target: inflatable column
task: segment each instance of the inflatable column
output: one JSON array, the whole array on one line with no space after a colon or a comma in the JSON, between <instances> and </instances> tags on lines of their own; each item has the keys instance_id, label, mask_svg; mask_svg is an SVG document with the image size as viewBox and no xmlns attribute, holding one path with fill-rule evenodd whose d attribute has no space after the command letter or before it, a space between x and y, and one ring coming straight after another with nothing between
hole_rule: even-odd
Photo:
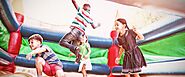
<instances>
[{"instance_id":1,"label":"inflatable column","mask_svg":"<svg viewBox=\"0 0 185 77\"><path fill-rule=\"evenodd\" d=\"M19 54L19 51L21 46L22 40L22 36L20 31L20 27L22 24L24 20L24 16L18 13L15 13L17 20L18 21L20 25L18 29L16 29L18 30L14 32L10 32L10 37L8 47L8 51L7 51L9 54L13 59L13 61L18 54ZM16 68L15 65L14 60L13 62L12 61L9 65L5 66L4 67L5 70L10 72L14 73Z\"/></svg>"},{"instance_id":2,"label":"inflatable column","mask_svg":"<svg viewBox=\"0 0 185 77\"><path fill-rule=\"evenodd\" d=\"M108 65L110 69L111 71L113 67L119 65L115 63L115 60L118 55L118 51L119 49L117 45L115 43L117 36L117 32L118 31L114 30L110 32L112 33L110 35L112 39L112 44L110 48L109 47L108 56ZM107 77L114 77L112 74L112 73Z\"/></svg>"},{"instance_id":3,"label":"inflatable column","mask_svg":"<svg viewBox=\"0 0 185 77\"><path fill-rule=\"evenodd\" d=\"M10 33L10 37L8 47L8 54L9 52L14 59L19 53L20 48L21 46L22 40L22 36L20 31L20 27L22 24L24 20L24 16L18 13L15 13L17 20L18 21L20 25L17 31L13 32Z\"/></svg>"}]
</instances>

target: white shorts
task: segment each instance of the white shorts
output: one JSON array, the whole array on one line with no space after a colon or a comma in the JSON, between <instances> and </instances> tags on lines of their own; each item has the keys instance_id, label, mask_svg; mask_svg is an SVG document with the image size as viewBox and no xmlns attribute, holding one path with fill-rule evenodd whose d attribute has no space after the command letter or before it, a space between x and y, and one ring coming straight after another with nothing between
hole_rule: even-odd
<instances>
[{"instance_id":1,"label":"white shorts","mask_svg":"<svg viewBox=\"0 0 185 77\"><path fill-rule=\"evenodd\" d=\"M82 71L82 68L84 64L86 65L85 69L86 67L86 70L92 70L92 65L90 61L90 59L85 59L87 60L81 60L80 66L79 67L78 72Z\"/></svg>"}]
</instances>

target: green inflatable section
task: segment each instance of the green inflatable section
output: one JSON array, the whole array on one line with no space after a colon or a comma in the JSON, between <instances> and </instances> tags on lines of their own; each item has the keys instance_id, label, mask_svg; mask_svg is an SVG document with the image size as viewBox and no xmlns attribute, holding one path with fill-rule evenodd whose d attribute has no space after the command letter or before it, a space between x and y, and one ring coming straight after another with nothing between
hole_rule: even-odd
<instances>
[{"instance_id":1,"label":"green inflatable section","mask_svg":"<svg viewBox=\"0 0 185 77\"><path fill-rule=\"evenodd\" d=\"M181 33L177 33L173 35L163 39L155 41L156 42L153 42L139 46L144 56L147 63L152 62L156 62L169 60L173 60L178 59L185 58L185 32L179 32ZM123 64L123 59L122 57L120 64Z\"/></svg>"},{"instance_id":2,"label":"green inflatable section","mask_svg":"<svg viewBox=\"0 0 185 77\"><path fill-rule=\"evenodd\" d=\"M8 49L8 45L9 37L10 36L9 33L6 28L3 24L1 20L0 23L0 47L6 50Z\"/></svg>"},{"instance_id":3,"label":"green inflatable section","mask_svg":"<svg viewBox=\"0 0 185 77\"><path fill-rule=\"evenodd\" d=\"M6 50L8 49L8 45L9 37L10 36L9 33L6 28L3 24L1 20L0 23L0 47Z\"/></svg>"},{"instance_id":4,"label":"green inflatable section","mask_svg":"<svg viewBox=\"0 0 185 77\"><path fill-rule=\"evenodd\" d=\"M147 62L161 61L164 60L170 60L182 58L185 58L185 32L180 32L182 33L177 33L173 35L163 39L147 44L140 46L141 49L144 54L144 55L146 58Z\"/></svg>"},{"instance_id":5,"label":"green inflatable section","mask_svg":"<svg viewBox=\"0 0 185 77\"><path fill-rule=\"evenodd\" d=\"M61 60L75 61L75 56L69 56L69 54L71 54L70 50L66 48L62 47L57 43L47 42L43 42L44 45L48 45L49 47L53 49L53 50ZM95 48L91 48L92 53L91 54L90 56L91 60L92 63L101 64L106 64L107 62L107 54L108 52L107 51L109 50L105 49ZM23 39L22 43L23 45L21 46L21 50L19 54L26 54L32 51L30 50L29 46L28 41L24 39Z\"/></svg>"},{"instance_id":6,"label":"green inflatable section","mask_svg":"<svg viewBox=\"0 0 185 77\"><path fill-rule=\"evenodd\" d=\"M167 38L166 38L153 42L143 45L139 46L141 49L147 62L155 62L167 60L172 60L181 58L185 58L185 32L181 32ZM74 61L75 60L75 56L71 56L70 58L69 54L71 53L67 48L61 47L58 43L50 42L43 42L43 44L47 45L52 48L59 58L62 60ZM92 53L91 54L90 56L91 60L92 63L101 64L107 64L107 59L108 49L96 48L91 48ZM0 20L0 47L6 50L7 50L9 37L9 33L6 28ZM30 52L31 52L27 39L24 39L23 37L21 49L19 54L26 54ZM121 59L120 64L122 64L123 63Z\"/></svg>"}]
</instances>

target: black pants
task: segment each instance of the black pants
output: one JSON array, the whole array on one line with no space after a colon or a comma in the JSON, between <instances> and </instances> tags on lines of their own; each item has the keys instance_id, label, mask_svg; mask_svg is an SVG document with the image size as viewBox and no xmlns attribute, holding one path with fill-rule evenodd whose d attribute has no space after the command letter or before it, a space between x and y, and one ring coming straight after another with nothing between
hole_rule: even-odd
<instances>
[{"instance_id":1,"label":"black pants","mask_svg":"<svg viewBox=\"0 0 185 77\"><path fill-rule=\"evenodd\" d=\"M72 28L72 29L69 33L65 34L59 42L60 45L64 47L69 48L71 52L73 52L76 56L76 50L75 50L78 45L77 42L79 42L82 36L84 35L83 32L82 32L76 28Z\"/></svg>"}]
</instances>

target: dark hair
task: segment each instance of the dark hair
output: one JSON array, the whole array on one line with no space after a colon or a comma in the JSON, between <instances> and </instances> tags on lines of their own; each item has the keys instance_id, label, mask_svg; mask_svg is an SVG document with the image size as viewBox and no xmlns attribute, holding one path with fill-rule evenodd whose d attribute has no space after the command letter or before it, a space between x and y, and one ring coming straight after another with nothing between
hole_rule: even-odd
<instances>
[{"instance_id":1,"label":"dark hair","mask_svg":"<svg viewBox=\"0 0 185 77\"><path fill-rule=\"evenodd\" d=\"M84 4L83 7L87 6L91 7L90 4Z\"/></svg>"},{"instance_id":2,"label":"dark hair","mask_svg":"<svg viewBox=\"0 0 185 77\"><path fill-rule=\"evenodd\" d=\"M88 36L85 35L86 41L84 42L88 42Z\"/></svg>"},{"instance_id":3,"label":"dark hair","mask_svg":"<svg viewBox=\"0 0 185 77\"><path fill-rule=\"evenodd\" d=\"M122 23L122 24L126 24L126 28L129 29L129 26L128 28L127 23L125 19L121 18L120 18L116 20Z\"/></svg>"},{"instance_id":4,"label":"dark hair","mask_svg":"<svg viewBox=\"0 0 185 77\"><path fill-rule=\"evenodd\" d=\"M37 34L34 34L28 38L28 42L30 42L30 40L34 39L40 41L42 44L43 39L41 35Z\"/></svg>"}]
</instances>

